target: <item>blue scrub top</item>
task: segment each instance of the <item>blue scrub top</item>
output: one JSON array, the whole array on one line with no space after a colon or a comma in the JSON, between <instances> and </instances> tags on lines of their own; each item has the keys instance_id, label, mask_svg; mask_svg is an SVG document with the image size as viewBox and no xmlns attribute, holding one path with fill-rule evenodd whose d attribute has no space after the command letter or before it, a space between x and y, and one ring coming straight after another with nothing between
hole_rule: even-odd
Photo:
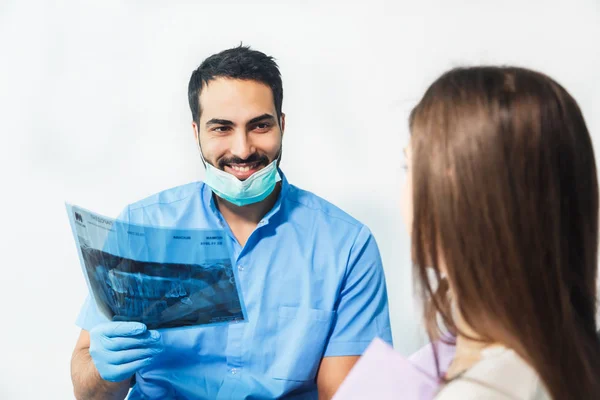
<instances>
[{"instance_id":1,"label":"blue scrub top","mask_svg":"<svg viewBox=\"0 0 600 400\"><path fill-rule=\"evenodd\" d=\"M136 373L136 383L129 395L129 399L230 399L285 398L317 399L316 374L322 357L360 355L376 336L392 343L385 281L380 254L374 237L366 226L318 196L289 184L282 173L282 188L275 206L260 222L244 247L240 246L216 206L210 188L200 181L166 190L127 207L119 218L130 223L175 228L223 228L231 238L242 291L248 314L248 322L212 327L173 328L162 331L165 349L152 364ZM98 310L89 297L78 316L77 325L88 331L97 324L108 321Z\"/></svg>"}]
</instances>

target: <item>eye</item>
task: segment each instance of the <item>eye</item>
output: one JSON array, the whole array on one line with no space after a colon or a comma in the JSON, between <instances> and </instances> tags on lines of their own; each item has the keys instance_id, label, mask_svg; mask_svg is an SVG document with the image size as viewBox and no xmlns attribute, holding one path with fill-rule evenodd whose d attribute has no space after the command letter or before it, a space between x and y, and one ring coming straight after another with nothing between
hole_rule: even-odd
<instances>
[{"instance_id":1,"label":"eye","mask_svg":"<svg viewBox=\"0 0 600 400\"><path fill-rule=\"evenodd\" d=\"M266 132L271 129L271 124L267 123L259 123L254 126L254 130L258 132Z\"/></svg>"},{"instance_id":2,"label":"eye","mask_svg":"<svg viewBox=\"0 0 600 400\"><path fill-rule=\"evenodd\" d=\"M211 131L219 133L221 133L229 131L231 128L227 126L219 126L212 128Z\"/></svg>"}]
</instances>

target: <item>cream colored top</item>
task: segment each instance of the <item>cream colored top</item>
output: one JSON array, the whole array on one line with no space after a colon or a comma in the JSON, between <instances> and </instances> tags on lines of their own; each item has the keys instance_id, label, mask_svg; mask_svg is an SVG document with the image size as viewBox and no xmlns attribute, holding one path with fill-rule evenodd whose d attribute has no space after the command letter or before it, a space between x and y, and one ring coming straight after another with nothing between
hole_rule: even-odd
<instances>
[{"instance_id":1,"label":"cream colored top","mask_svg":"<svg viewBox=\"0 0 600 400\"><path fill-rule=\"evenodd\" d=\"M487 348L481 352L482 359L461 375L453 380L442 388L435 398L437 400L551 400L536 372L512 350L502 347Z\"/></svg>"}]
</instances>

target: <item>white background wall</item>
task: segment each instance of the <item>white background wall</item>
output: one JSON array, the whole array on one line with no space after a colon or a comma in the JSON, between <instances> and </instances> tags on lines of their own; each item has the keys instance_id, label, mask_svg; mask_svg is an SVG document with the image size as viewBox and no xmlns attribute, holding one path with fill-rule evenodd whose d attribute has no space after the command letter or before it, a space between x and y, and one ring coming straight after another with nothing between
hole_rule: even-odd
<instances>
[{"instance_id":1,"label":"white background wall","mask_svg":"<svg viewBox=\"0 0 600 400\"><path fill-rule=\"evenodd\" d=\"M116 215L125 204L170 187L202 178L202 170L193 140L186 94L190 73L208 55L243 42L278 58L284 81L284 110L287 115L283 168L292 183L323 196L370 226L380 244L388 283L394 337L398 350L406 354L422 343L412 299L408 239L399 215L402 149L407 139L407 114L429 83L443 71L453 66L482 63L516 64L541 70L559 80L578 100L597 144L600 137L600 4L599 0L421 1L285 1L159 1L36 2L0 0L0 142L2 265L0 284L0 399L72 399L68 361L79 330L73 323L87 291L63 204L67 200L108 215Z\"/></svg>"}]
</instances>

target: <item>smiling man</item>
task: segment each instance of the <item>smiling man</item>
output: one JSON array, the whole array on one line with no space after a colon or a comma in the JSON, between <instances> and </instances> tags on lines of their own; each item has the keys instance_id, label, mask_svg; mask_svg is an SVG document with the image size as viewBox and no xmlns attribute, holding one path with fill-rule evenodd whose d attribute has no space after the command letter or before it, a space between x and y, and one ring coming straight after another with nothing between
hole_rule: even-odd
<instances>
[{"instance_id":1,"label":"smiling man","mask_svg":"<svg viewBox=\"0 0 600 400\"><path fill-rule=\"evenodd\" d=\"M217 399L330 398L369 343L375 336L391 342L385 281L378 247L368 228L328 202L289 183L280 168L285 119L282 109L283 92L280 72L272 57L246 47L236 47L208 57L192 74L188 90L194 136L206 170L205 180L164 191L127 207L120 218L131 223L182 228L223 228L231 238L249 322L215 327L174 328L157 332L135 322L111 322L102 318L92 301L86 301L78 320L82 331L72 358L72 377L77 398L124 398L133 383L130 399Z\"/></svg>"}]
</instances>

